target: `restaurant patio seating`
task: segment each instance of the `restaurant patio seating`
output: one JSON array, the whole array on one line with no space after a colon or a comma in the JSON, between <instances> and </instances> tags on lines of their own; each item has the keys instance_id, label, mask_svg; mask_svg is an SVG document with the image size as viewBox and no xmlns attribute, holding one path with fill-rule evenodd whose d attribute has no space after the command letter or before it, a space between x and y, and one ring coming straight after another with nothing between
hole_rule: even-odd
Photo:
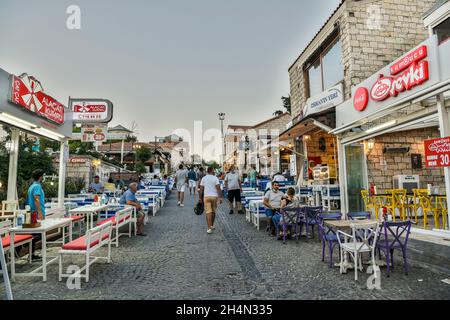
<instances>
[{"instance_id":1,"label":"restaurant patio seating","mask_svg":"<svg viewBox=\"0 0 450 320\"><path fill-rule=\"evenodd\" d=\"M325 247L328 246L329 258L329 267L332 268L333 266L333 251L335 246L340 244L337 239L337 235L332 228L324 224L324 220L341 220L342 216L340 213L331 213L329 214L324 214L320 215L321 222L318 226L319 232L319 236L322 241L322 261L325 261Z\"/></svg>"},{"instance_id":2,"label":"restaurant patio seating","mask_svg":"<svg viewBox=\"0 0 450 320\"><path fill-rule=\"evenodd\" d=\"M99 260L107 260L107 264L111 262L111 234L113 225L113 221L109 221L104 224L93 228L87 231L86 235L65 244L59 252L59 281L62 281L62 277L71 277L78 276L85 279L87 283L89 280L89 266ZM63 255L80 255L85 257L85 265L76 272L68 274L63 273ZM93 253L105 245L108 246L106 257L100 257L92 256ZM84 275L82 273L85 269L86 271Z\"/></svg>"},{"instance_id":3,"label":"restaurant patio seating","mask_svg":"<svg viewBox=\"0 0 450 320\"><path fill-rule=\"evenodd\" d=\"M374 212L376 217L377 217L378 220L378 209L376 203L375 198L370 196L368 190L361 190L361 195L364 203L365 211L370 212Z\"/></svg>"},{"instance_id":4,"label":"restaurant patio seating","mask_svg":"<svg viewBox=\"0 0 450 320\"><path fill-rule=\"evenodd\" d=\"M340 230L337 231L337 237L341 250L341 255L340 272L344 273L344 265L345 255L349 254L352 258L354 262L355 276L355 281L358 281L358 263L361 271L363 270L361 253L370 253L372 259L373 271L377 268L375 260L375 250L377 243L377 238L379 233L380 227L378 222L356 222L350 225L352 231L351 235ZM378 273L374 272L376 278Z\"/></svg>"},{"instance_id":5,"label":"restaurant patio seating","mask_svg":"<svg viewBox=\"0 0 450 320\"><path fill-rule=\"evenodd\" d=\"M428 225L428 216L430 213L433 215L435 228L439 228L440 224L439 222L440 212L442 215L443 210L440 210L437 206L433 206L432 197L428 193L428 189L413 189L415 196L418 200L418 207L422 208L423 212L424 224L424 228L427 229ZM446 222L446 218L444 214L442 218L443 223L442 224L443 228L445 228Z\"/></svg>"},{"instance_id":6,"label":"restaurant patio seating","mask_svg":"<svg viewBox=\"0 0 450 320\"><path fill-rule=\"evenodd\" d=\"M385 205L386 208L391 212L394 223L396 220L396 213L398 209L400 219L403 221L407 220L406 219L406 206L405 208L406 200L406 189L387 189L386 192L387 193L391 196L387 197L388 201Z\"/></svg>"},{"instance_id":7,"label":"restaurant patio seating","mask_svg":"<svg viewBox=\"0 0 450 320\"><path fill-rule=\"evenodd\" d=\"M303 224L305 227L306 235L306 239L310 239L309 238L308 228L311 227L312 238L314 238L314 226L319 225L321 222L320 216L323 212L323 207L310 207L306 206L308 207L303 207L304 213L304 215L299 222L300 226L300 233L301 235Z\"/></svg>"},{"instance_id":8,"label":"restaurant patio seating","mask_svg":"<svg viewBox=\"0 0 450 320\"><path fill-rule=\"evenodd\" d=\"M5 251L5 254L8 258L8 249L13 254L12 250L17 247L27 244L29 245L29 261L31 264L32 250L32 235L16 235L14 238L14 243L11 247L11 240L9 230L13 226L11 220L6 221L0 221L0 236L2 241L2 245Z\"/></svg>"},{"instance_id":9,"label":"restaurant patio seating","mask_svg":"<svg viewBox=\"0 0 450 320\"><path fill-rule=\"evenodd\" d=\"M391 265L394 267L394 250L399 248L402 252L404 266L404 270L406 275L408 274L407 251L407 245L409 237L411 226L412 225L411 221L405 221L403 222L383 222L379 240L376 247L378 251L381 260L381 250L385 255L386 259L387 271L387 275L389 278Z\"/></svg>"},{"instance_id":10,"label":"restaurant patio seating","mask_svg":"<svg viewBox=\"0 0 450 320\"><path fill-rule=\"evenodd\" d=\"M98 226L105 224L112 221L112 225L114 233L114 239L113 241L118 248L119 244L119 237L122 235L127 235L131 238L132 217L132 213L134 209L132 207L128 207L123 209L116 212L115 216L98 222L97 225ZM129 228L128 233L120 233L119 230L122 226L126 226L127 224Z\"/></svg>"}]
</instances>

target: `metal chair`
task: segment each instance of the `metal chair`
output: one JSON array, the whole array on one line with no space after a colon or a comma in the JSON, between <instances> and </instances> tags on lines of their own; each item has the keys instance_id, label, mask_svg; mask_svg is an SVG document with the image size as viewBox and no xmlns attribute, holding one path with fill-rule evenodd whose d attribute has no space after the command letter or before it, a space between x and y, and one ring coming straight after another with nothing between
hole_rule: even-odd
<instances>
[{"instance_id":1,"label":"metal chair","mask_svg":"<svg viewBox=\"0 0 450 320\"><path fill-rule=\"evenodd\" d=\"M283 243L286 243L287 232L288 228L294 229L293 231L295 235L295 239L298 241L298 222L300 218L301 212L301 207L285 207L287 208L282 208L279 217L279 221L276 221L277 215L273 217L274 222L276 230L276 234L279 235L279 230L280 226L282 227L283 237Z\"/></svg>"},{"instance_id":2,"label":"metal chair","mask_svg":"<svg viewBox=\"0 0 450 320\"><path fill-rule=\"evenodd\" d=\"M304 207L304 215L303 219L300 220L300 235L302 230L303 225L305 225L306 235L307 241L309 238L308 228L311 227L312 238L314 238L314 226L318 225L322 222L321 221L319 216L323 213L323 207Z\"/></svg>"}]
</instances>

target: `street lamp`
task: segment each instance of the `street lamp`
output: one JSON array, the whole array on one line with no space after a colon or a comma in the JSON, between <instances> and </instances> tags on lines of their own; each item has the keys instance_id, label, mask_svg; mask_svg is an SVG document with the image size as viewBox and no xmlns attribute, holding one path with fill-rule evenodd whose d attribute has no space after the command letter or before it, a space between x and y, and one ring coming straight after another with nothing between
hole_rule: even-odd
<instances>
[{"instance_id":1,"label":"street lamp","mask_svg":"<svg viewBox=\"0 0 450 320\"><path fill-rule=\"evenodd\" d=\"M222 166L225 161L225 139L224 134L223 121L225 120L225 116L226 114L221 112L221 113L218 114L219 118L219 119L221 122L221 127L222 141L223 139L222 146Z\"/></svg>"}]
</instances>

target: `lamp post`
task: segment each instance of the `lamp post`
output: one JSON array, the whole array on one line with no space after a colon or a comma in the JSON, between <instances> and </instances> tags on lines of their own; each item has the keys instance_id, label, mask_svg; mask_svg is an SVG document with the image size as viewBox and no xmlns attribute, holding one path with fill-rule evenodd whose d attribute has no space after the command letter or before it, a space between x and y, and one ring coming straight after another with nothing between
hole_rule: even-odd
<instances>
[{"instance_id":1,"label":"lamp post","mask_svg":"<svg viewBox=\"0 0 450 320\"><path fill-rule=\"evenodd\" d=\"M222 165L224 165L225 159L225 141L224 132L223 123L225 119L225 115L227 114L221 112L221 113L218 114L219 118L219 119L221 122L221 127L222 143Z\"/></svg>"}]
</instances>

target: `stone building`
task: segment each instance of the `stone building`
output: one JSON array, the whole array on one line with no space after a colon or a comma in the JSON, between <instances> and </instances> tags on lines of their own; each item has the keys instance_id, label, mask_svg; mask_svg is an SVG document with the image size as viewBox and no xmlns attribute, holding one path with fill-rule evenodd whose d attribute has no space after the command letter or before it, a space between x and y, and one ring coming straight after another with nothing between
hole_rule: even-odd
<instances>
[{"instance_id":1,"label":"stone building","mask_svg":"<svg viewBox=\"0 0 450 320\"><path fill-rule=\"evenodd\" d=\"M348 151L348 157L363 164L357 168L365 172L352 172L353 177L340 177L337 137L331 131L339 125L336 121L336 108L345 101L352 98L352 89L366 79L414 48L429 37L429 30L424 24L423 16L437 4L442 4L443 1L429 0L404 2L393 0L370 1L343 0L295 61L289 69L292 111L292 126L282 134L281 139L295 144L296 151L302 155L298 157L298 171L305 183L312 178L306 174L306 165L310 169L317 161L330 168L331 183L338 184L339 180L348 179L348 193L353 195L352 201L357 204L351 210L364 209L358 192L373 183L381 190L393 188L393 176L419 174L422 188L429 183L443 185L443 170L430 170L412 169L411 156L420 154L424 166L424 154L423 145L424 139L440 137L438 126L432 122L418 129L409 128L405 131L400 130L373 138L373 150L367 151L367 141ZM424 111L427 106L423 102L396 109L355 129L355 132L369 129L369 125L373 128L394 118ZM384 152L386 147L405 146L408 151Z\"/></svg>"}]
</instances>

